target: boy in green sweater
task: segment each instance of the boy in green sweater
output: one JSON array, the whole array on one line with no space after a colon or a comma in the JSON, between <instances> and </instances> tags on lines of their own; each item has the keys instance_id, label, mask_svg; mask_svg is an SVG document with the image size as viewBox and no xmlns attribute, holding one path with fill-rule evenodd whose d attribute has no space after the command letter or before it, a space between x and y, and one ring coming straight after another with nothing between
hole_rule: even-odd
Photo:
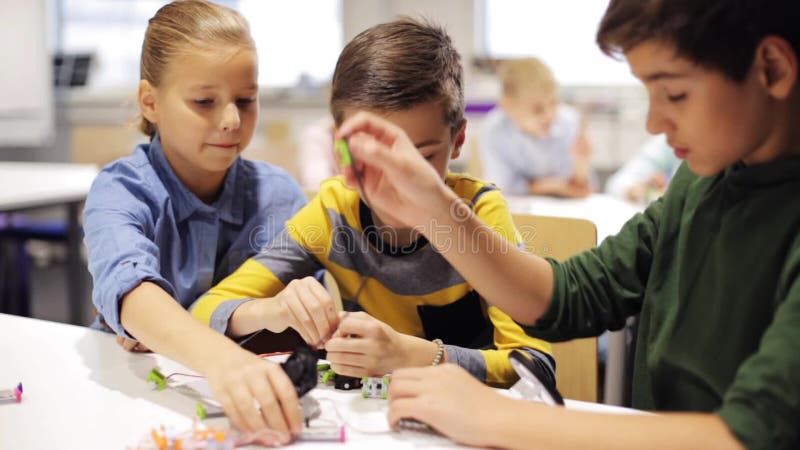
<instances>
[{"instance_id":1,"label":"boy in green sweater","mask_svg":"<svg viewBox=\"0 0 800 450\"><path fill-rule=\"evenodd\" d=\"M649 92L648 132L665 134L678 157L685 160L664 197L630 220L618 235L607 239L597 248L574 257L561 264L517 251L490 251L501 239L448 245L482 225L470 210L445 188L398 127L365 112L344 123L338 133L348 138L370 199L394 214L395 220L417 228L488 301L506 312L532 335L551 340L567 340L621 328L629 315L641 314L633 378L633 406L660 414L628 416L592 414L508 399L484 387L454 366L394 371L390 392L390 422L407 417L418 419L461 442L482 446L520 448L800 448L800 355L795 348L800 339L800 93L798 86L798 56L800 49L800 3L795 0L612 0L599 28L598 43L607 54L622 55ZM347 182L356 184L352 172Z\"/></svg>"}]
</instances>

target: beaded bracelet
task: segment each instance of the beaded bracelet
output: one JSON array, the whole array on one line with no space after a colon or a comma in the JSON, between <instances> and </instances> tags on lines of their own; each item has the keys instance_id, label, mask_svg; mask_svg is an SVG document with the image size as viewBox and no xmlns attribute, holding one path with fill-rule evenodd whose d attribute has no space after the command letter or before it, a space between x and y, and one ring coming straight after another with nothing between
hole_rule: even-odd
<instances>
[{"instance_id":1,"label":"beaded bracelet","mask_svg":"<svg viewBox=\"0 0 800 450\"><path fill-rule=\"evenodd\" d=\"M438 339L433 339L433 343L437 344L438 348L437 352L431 364L432 366L436 366L441 363L444 356L445 348L444 344L442 340L437 338Z\"/></svg>"}]
</instances>

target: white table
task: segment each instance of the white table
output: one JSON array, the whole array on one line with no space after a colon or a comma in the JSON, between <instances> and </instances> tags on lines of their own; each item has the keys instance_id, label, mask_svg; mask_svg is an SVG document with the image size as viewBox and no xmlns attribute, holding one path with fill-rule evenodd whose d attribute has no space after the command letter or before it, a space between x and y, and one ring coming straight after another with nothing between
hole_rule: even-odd
<instances>
[{"instance_id":1,"label":"white table","mask_svg":"<svg viewBox=\"0 0 800 450\"><path fill-rule=\"evenodd\" d=\"M598 233L598 244L607 237L618 233L624 224L637 213L643 211L643 206L628 202L607 194L596 193L582 199L566 199L542 196L512 196L506 197L512 213L517 213L586 219L592 222L596 225Z\"/></svg>"},{"instance_id":2,"label":"white table","mask_svg":"<svg viewBox=\"0 0 800 450\"><path fill-rule=\"evenodd\" d=\"M174 390L155 391L145 380L149 371L156 366L168 373L188 370L159 355L126 353L116 343L112 335L82 327L0 314L0 388L10 388L22 381L24 392L22 403L0 404L0 449L48 450L57 448L104 449L120 449L139 443L153 426L172 425L179 429L191 427L196 401ZM451 448L457 445L441 437L411 432L360 433L351 426L367 431L389 430L385 422L386 400L364 399L356 392L341 392L328 388L311 391L316 398L330 398L348 422L346 447L370 449ZM579 402L569 402L568 407L594 411L625 412L629 410ZM339 448L337 443L297 442L293 448ZM209 425L225 427L225 418L208 420ZM324 401L320 404L324 411L329 402Z\"/></svg>"},{"instance_id":3,"label":"white table","mask_svg":"<svg viewBox=\"0 0 800 450\"><path fill-rule=\"evenodd\" d=\"M0 213L17 212L41 207L64 206L67 211L68 221L67 256L69 316L70 323L79 323L86 299L85 276L80 269L82 265L80 258L81 238L79 216L81 206L98 171L95 165L85 164L19 162L0 162Z\"/></svg>"},{"instance_id":4,"label":"white table","mask_svg":"<svg viewBox=\"0 0 800 450\"><path fill-rule=\"evenodd\" d=\"M637 213L643 211L644 205L631 203L607 194L597 193L582 199L565 199L541 196L507 197L511 212L527 214L587 219L597 226L598 244L608 237L617 234L625 223ZM627 356L626 329L609 333L604 386L604 401L608 404L619 405L623 403L627 383L625 369Z\"/></svg>"}]
</instances>

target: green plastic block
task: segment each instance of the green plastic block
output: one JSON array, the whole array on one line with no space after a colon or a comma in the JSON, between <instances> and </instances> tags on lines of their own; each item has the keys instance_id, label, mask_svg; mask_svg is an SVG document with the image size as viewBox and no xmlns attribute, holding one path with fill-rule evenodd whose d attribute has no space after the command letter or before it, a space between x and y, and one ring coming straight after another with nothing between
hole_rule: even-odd
<instances>
[{"instance_id":1,"label":"green plastic block","mask_svg":"<svg viewBox=\"0 0 800 450\"><path fill-rule=\"evenodd\" d=\"M352 164L353 160L352 155L349 149L348 145L346 141L342 139L335 141L335 149L339 155L339 162L341 166L348 166Z\"/></svg>"},{"instance_id":2,"label":"green plastic block","mask_svg":"<svg viewBox=\"0 0 800 450\"><path fill-rule=\"evenodd\" d=\"M204 405L200 402L198 402L196 406L196 414L199 418L200 420L204 420L207 416L206 410Z\"/></svg>"},{"instance_id":3,"label":"green plastic block","mask_svg":"<svg viewBox=\"0 0 800 450\"><path fill-rule=\"evenodd\" d=\"M332 370L327 370L323 375L321 380L323 384L326 384L333 379L333 377L337 374Z\"/></svg>"},{"instance_id":4,"label":"green plastic block","mask_svg":"<svg viewBox=\"0 0 800 450\"><path fill-rule=\"evenodd\" d=\"M166 378L162 373L155 368L153 368L149 373L146 379L146 381L154 383L158 391L162 391L167 387L167 383Z\"/></svg>"}]
</instances>

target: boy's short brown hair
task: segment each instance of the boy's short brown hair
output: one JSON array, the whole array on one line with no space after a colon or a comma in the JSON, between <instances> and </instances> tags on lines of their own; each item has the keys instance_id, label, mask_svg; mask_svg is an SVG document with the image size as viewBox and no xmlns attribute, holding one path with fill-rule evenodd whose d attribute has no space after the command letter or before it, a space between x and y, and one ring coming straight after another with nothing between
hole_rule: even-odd
<instances>
[{"instance_id":1,"label":"boy's short brown hair","mask_svg":"<svg viewBox=\"0 0 800 450\"><path fill-rule=\"evenodd\" d=\"M444 121L455 134L463 118L464 105L463 86L463 72L460 56L444 28L427 21L419 21L405 16L395 21L374 26L360 33L347 44L339 56L333 76L331 90L330 109L337 126L342 123L345 108L363 109L375 111L402 111L430 101L440 102L444 110Z\"/></svg>"},{"instance_id":2,"label":"boy's short brown hair","mask_svg":"<svg viewBox=\"0 0 800 450\"><path fill-rule=\"evenodd\" d=\"M515 96L527 90L542 89L551 89L555 90L557 86L556 80L551 70L544 62L537 58L530 57L526 58L511 59L503 62L499 66L498 71L502 85L504 96Z\"/></svg>"},{"instance_id":3,"label":"boy's short brown hair","mask_svg":"<svg viewBox=\"0 0 800 450\"><path fill-rule=\"evenodd\" d=\"M791 44L796 54L800 48L800 1L796 0L611 0L598 29L597 41L602 51L611 56L617 56L648 40L655 40L674 45L678 56L685 58L702 67L718 71L734 81L742 81L750 68L758 45L763 38L769 35L775 35L785 39Z\"/></svg>"}]
</instances>

